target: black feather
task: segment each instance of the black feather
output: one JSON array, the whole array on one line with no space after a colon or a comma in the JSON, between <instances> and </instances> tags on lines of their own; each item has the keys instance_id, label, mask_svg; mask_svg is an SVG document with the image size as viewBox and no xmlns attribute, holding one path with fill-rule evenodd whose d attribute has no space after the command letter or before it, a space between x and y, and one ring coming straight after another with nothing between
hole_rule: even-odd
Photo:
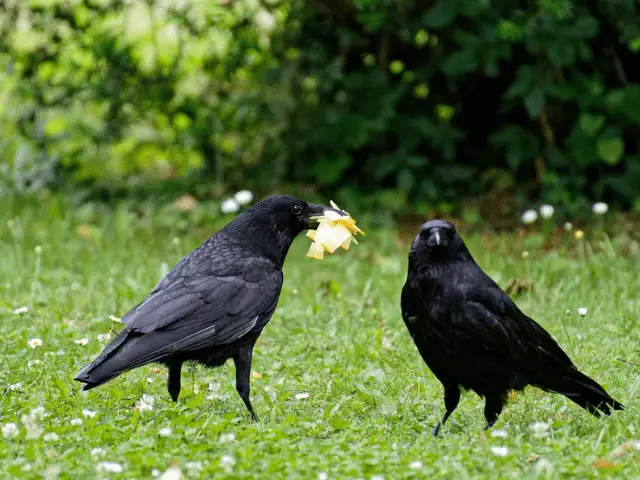
<instances>
[{"instance_id":1,"label":"black feather","mask_svg":"<svg viewBox=\"0 0 640 480\"><path fill-rule=\"evenodd\" d=\"M276 309L282 285L282 265L292 241L300 232L314 224L313 217L322 214L327 207L320 205L310 205L294 197L274 196L260 202L246 211L178 263L158 284L145 300L130 310L123 318L125 327L95 360L81 369L74 379L86 384L84 390L99 386L127 371L152 362L160 362L170 366L168 389L174 401L178 398L180 387L180 367L184 361L195 360L213 367L221 365L230 357L236 364L237 389L250 412L255 417L249 398L249 376L253 345Z\"/></svg>"},{"instance_id":2,"label":"black feather","mask_svg":"<svg viewBox=\"0 0 640 480\"><path fill-rule=\"evenodd\" d=\"M530 384L548 391L562 394L594 415L624 409L623 405L616 401L597 383L579 371L553 338L541 326L521 312L511 299L476 263L452 224L437 220L423 224L413 243L409 257L409 268L401 299L403 319L420 353L429 367L444 386L446 413L443 420L434 430L434 435L458 404L460 387L472 390L486 399L485 412L487 428L493 425L501 411L509 390L519 390Z\"/></svg>"}]
</instances>

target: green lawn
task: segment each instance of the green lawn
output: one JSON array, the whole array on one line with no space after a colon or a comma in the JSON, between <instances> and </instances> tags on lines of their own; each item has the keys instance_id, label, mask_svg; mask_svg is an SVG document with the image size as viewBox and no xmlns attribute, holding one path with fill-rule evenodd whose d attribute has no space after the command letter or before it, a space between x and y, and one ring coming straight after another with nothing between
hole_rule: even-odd
<instances>
[{"instance_id":1,"label":"green lawn","mask_svg":"<svg viewBox=\"0 0 640 480\"><path fill-rule=\"evenodd\" d=\"M638 412L640 287L639 258L622 257L610 243L586 236L587 248L547 253L532 248L524 259L522 243L513 237L467 238L469 247L482 267L503 287L513 278L534 280L534 291L519 296L515 301L553 335L582 370L599 382L628 409L598 421L563 397L529 389L517 395L505 409L493 431L506 437L483 434L482 400L468 392L438 440L429 433L443 412L442 387L422 362L400 317L399 296L405 277L408 246L399 244L394 234L370 229L359 245L318 262L304 257L309 241L302 237L295 242L285 265L285 281L279 307L255 348L251 396L261 422L251 423L236 392L232 362L214 371L197 366L184 369L181 400L174 405L165 390L165 368L151 365L128 373L84 395L72 378L79 368L95 357L105 344L96 337L122 328L109 317L123 315L149 292L166 270L213 232L213 227L186 229L189 218L175 213L144 211L136 216L123 206L112 211L87 207L70 212L51 200L47 205L23 207L15 200L1 210L0 313L2 392L0 424L8 437L0 445L0 477L7 478L148 478L176 464L187 478L358 478L362 479L431 478L594 478L599 477L640 478L640 451L617 448L640 437L640 416ZM141 412L134 406L146 394L154 397L153 410ZM122 468L121 474L104 472L104 462L117 462ZM549 431L535 435L532 424L550 421ZM27 343L37 337L43 345L32 349ZM15 423L19 430L15 437L6 423ZM585 317L576 313L581 306L589 310ZM86 346L73 342L87 337Z\"/></svg>"}]
</instances>

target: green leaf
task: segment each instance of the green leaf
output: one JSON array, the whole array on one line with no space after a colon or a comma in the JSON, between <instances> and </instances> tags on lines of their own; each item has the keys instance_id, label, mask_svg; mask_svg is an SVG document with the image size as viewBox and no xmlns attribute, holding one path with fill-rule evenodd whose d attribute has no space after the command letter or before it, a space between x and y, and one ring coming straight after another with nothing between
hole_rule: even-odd
<instances>
[{"instance_id":1,"label":"green leaf","mask_svg":"<svg viewBox=\"0 0 640 480\"><path fill-rule=\"evenodd\" d=\"M415 44L420 47L424 46L429 40L429 34L426 30L422 29L421 29L416 33L415 38Z\"/></svg>"},{"instance_id":2,"label":"green leaf","mask_svg":"<svg viewBox=\"0 0 640 480\"><path fill-rule=\"evenodd\" d=\"M505 19L501 19L497 26L498 35L504 40L513 41L518 41L523 38L523 34L522 30L519 25L515 24L515 23Z\"/></svg>"},{"instance_id":3,"label":"green leaf","mask_svg":"<svg viewBox=\"0 0 640 480\"><path fill-rule=\"evenodd\" d=\"M67 120L63 117L51 117L47 122L45 126L44 132L47 137L53 137L58 135L64 132L67 128L68 124Z\"/></svg>"},{"instance_id":4,"label":"green leaf","mask_svg":"<svg viewBox=\"0 0 640 480\"><path fill-rule=\"evenodd\" d=\"M603 127L605 120L605 116L593 115L586 113L580 115L578 121L579 125L582 130L589 135L594 135Z\"/></svg>"},{"instance_id":5,"label":"green leaf","mask_svg":"<svg viewBox=\"0 0 640 480\"><path fill-rule=\"evenodd\" d=\"M437 115L442 121L447 122L452 118L455 113L455 108L449 105L441 104L436 106L436 113Z\"/></svg>"},{"instance_id":6,"label":"green leaf","mask_svg":"<svg viewBox=\"0 0 640 480\"><path fill-rule=\"evenodd\" d=\"M396 181L398 188L402 189L406 191L410 190L414 186L415 182L414 175L411 170L407 169L403 169L398 172Z\"/></svg>"},{"instance_id":7,"label":"green leaf","mask_svg":"<svg viewBox=\"0 0 640 480\"><path fill-rule=\"evenodd\" d=\"M192 396L184 403L185 407L186 408L190 410L201 405L203 403L204 399L204 395L200 394L197 394Z\"/></svg>"},{"instance_id":8,"label":"green leaf","mask_svg":"<svg viewBox=\"0 0 640 480\"><path fill-rule=\"evenodd\" d=\"M529 65L524 65L518 69L515 80L509 89L505 94L506 98L513 99L522 96L532 87L534 80L532 67Z\"/></svg>"},{"instance_id":9,"label":"green leaf","mask_svg":"<svg viewBox=\"0 0 640 480\"><path fill-rule=\"evenodd\" d=\"M329 290L333 296L337 296L341 291L341 284L334 280L330 280L328 286Z\"/></svg>"},{"instance_id":10,"label":"green leaf","mask_svg":"<svg viewBox=\"0 0 640 480\"><path fill-rule=\"evenodd\" d=\"M57 388L61 393L64 397L70 396L69 395L70 389L68 385L62 379L58 377L54 377L54 382Z\"/></svg>"},{"instance_id":11,"label":"green leaf","mask_svg":"<svg viewBox=\"0 0 640 480\"><path fill-rule=\"evenodd\" d=\"M422 99L426 99L428 97L429 93L429 86L425 83L420 83L414 87L414 95L418 98Z\"/></svg>"},{"instance_id":12,"label":"green leaf","mask_svg":"<svg viewBox=\"0 0 640 480\"><path fill-rule=\"evenodd\" d=\"M624 153L624 142L622 138L618 137L614 137L612 138L599 138L596 144L596 151L599 158L604 162L610 165L618 164Z\"/></svg>"},{"instance_id":13,"label":"green leaf","mask_svg":"<svg viewBox=\"0 0 640 480\"><path fill-rule=\"evenodd\" d=\"M450 0L439 0L427 13L424 18L424 22L428 27L441 29L448 26L453 22L456 12L455 8L457 3Z\"/></svg>"},{"instance_id":14,"label":"green leaf","mask_svg":"<svg viewBox=\"0 0 640 480\"><path fill-rule=\"evenodd\" d=\"M394 74L401 74L404 69L404 64L402 61L396 60L397 61L392 61L390 65L390 71Z\"/></svg>"},{"instance_id":15,"label":"green leaf","mask_svg":"<svg viewBox=\"0 0 640 480\"><path fill-rule=\"evenodd\" d=\"M530 115L530 116L534 117L538 116L544 107L546 100L546 96L543 90L539 88L534 88L525 96L524 103L526 108Z\"/></svg>"},{"instance_id":16,"label":"green leaf","mask_svg":"<svg viewBox=\"0 0 640 480\"><path fill-rule=\"evenodd\" d=\"M449 55L446 60L442 64L442 70L449 76L457 76L466 73L471 72L476 69L478 62L478 58L473 50L469 49L464 49Z\"/></svg>"}]
</instances>

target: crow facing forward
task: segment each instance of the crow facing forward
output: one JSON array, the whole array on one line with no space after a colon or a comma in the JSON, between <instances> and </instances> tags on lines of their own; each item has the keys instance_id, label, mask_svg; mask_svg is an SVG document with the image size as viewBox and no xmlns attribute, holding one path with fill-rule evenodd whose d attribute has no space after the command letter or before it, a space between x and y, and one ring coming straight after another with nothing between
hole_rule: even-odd
<instances>
[{"instance_id":1,"label":"crow facing forward","mask_svg":"<svg viewBox=\"0 0 640 480\"><path fill-rule=\"evenodd\" d=\"M283 280L282 266L289 248L295 237L305 229L318 227L318 217L330 207L305 202L291 196L272 196L256 204L240 215L179 262L141 303L128 312L122 319L125 327L97 358L78 372L75 379L85 384L83 390L92 389L109 381L127 371L154 362L160 362L169 367L167 389L173 401L177 401L180 391L181 366L186 361L193 360L211 367L221 366L231 357L236 367L236 388L252 417L256 418L250 399L250 373L254 344L277 306Z\"/></svg>"},{"instance_id":2,"label":"crow facing forward","mask_svg":"<svg viewBox=\"0 0 640 480\"><path fill-rule=\"evenodd\" d=\"M457 406L460 398L460 387L471 390L486 399L484 414L487 421L485 429L492 427L502 410L509 390L520 390L529 385L564 395L594 415L624 409L623 405L616 401L596 382L580 372L551 336L539 325L520 311L510 298L476 263L452 223L434 219L422 225L410 250L408 276L402 292L401 302L403 319L424 361L443 385L446 414L433 430L434 437Z\"/></svg>"}]
</instances>

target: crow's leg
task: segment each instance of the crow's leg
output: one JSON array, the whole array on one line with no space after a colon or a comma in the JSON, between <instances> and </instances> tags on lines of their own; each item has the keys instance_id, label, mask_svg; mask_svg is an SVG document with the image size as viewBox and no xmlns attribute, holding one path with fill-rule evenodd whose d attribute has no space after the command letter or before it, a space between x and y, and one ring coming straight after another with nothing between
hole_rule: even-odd
<instances>
[{"instance_id":1,"label":"crow's leg","mask_svg":"<svg viewBox=\"0 0 640 480\"><path fill-rule=\"evenodd\" d=\"M460 391L458 385L453 385L445 387L444 398L445 403L446 411L443 418L435 427L432 432L433 436L437 436L441 428L449 417L457 407L460 399Z\"/></svg>"},{"instance_id":2,"label":"crow's leg","mask_svg":"<svg viewBox=\"0 0 640 480\"><path fill-rule=\"evenodd\" d=\"M257 421L258 418L253 409L250 399L250 374L252 359L253 343L240 346L233 358L236 370L236 388L238 393L244 402L253 420Z\"/></svg>"},{"instance_id":3,"label":"crow's leg","mask_svg":"<svg viewBox=\"0 0 640 480\"><path fill-rule=\"evenodd\" d=\"M487 423L484 428L486 430L492 427L496 422L503 408L505 397L502 393L491 393L486 395L485 396L486 402L485 404L484 413Z\"/></svg>"},{"instance_id":4,"label":"crow's leg","mask_svg":"<svg viewBox=\"0 0 640 480\"><path fill-rule=\"evenodd\" d=\"M167 389L173 401L177 402L180 393L181 387L181 373L182 361L176 361L168 364L168 368Z\"/></svg>"}]
</instances>

